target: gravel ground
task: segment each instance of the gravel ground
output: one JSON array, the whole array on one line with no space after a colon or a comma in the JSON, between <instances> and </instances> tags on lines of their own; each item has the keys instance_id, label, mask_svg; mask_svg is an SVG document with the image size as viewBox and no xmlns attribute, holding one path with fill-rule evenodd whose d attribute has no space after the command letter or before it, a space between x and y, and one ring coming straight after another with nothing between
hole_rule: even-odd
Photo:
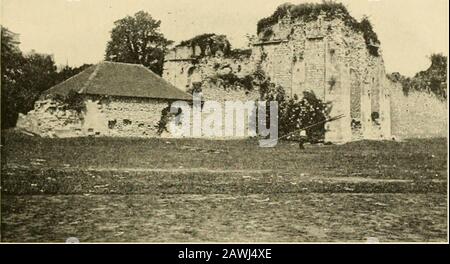
<instances>
[{"instance_id":1,"label":"gravel ground","mask_svg":"<svg viewBox=\"0 0 450 264\"><path fill-rule=\"evenodd\" d=\"M346 193L332 194L293 194L264 195L260 194L246 195L45 195L2 196L3 217L2 221L3 241L50 242L64 242L66 238L75 236L82 242L212 242L338 242L347 241L364 242L369 237L376 237L381 242L441 242L447 240L447 207L445 194L350 194Z\"/></svg>"}]
</instances>

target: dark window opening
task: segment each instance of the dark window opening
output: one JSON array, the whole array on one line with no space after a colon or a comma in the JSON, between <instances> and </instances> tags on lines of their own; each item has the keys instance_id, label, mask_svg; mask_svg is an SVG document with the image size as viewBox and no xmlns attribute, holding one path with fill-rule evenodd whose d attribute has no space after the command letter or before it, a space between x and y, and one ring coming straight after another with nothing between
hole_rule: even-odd
<instances>
[{"instance_id":1,"label":"dark window opening","mask_svg":"<svg viewBox=\"0 0 450 264\"><path fill-rule=\"evenodd\" d=\"M108 124L109 129L113 129L117 123L117 120L110 120L109 119Z\"/></svg>"},{"instance_id":2,"label":"dark window opening","mask_svg":"<svg viewBox=\"0 0 450 264\"><path fill-rule=\"evenodd\" d=\"M354 129L361 129L362 127L361 122L358 120L352 119L351 124L351 128Z\"/></svg>"},{"instance_id":3,"label":"dark window opening","mask_svg":"<svg viewBox=\"0 0 450 264\"><path fill-rule=\"evenodd\" d=\"M132 123L132 121L128 119L124 119L123 122L124 125L131 125Z\"/></svg>"},{"instance_id":4,"label":"dark window opening","mask_svg":"<svg viewBox=\"0 0 450 264\"><path fill-rule=\"evenodd\" d=\"M371 118L372 122L373 122L378 125L380 124L379 121L380 116L378 112L372 112L371 114Z\"/></svg>"}]
</instances>

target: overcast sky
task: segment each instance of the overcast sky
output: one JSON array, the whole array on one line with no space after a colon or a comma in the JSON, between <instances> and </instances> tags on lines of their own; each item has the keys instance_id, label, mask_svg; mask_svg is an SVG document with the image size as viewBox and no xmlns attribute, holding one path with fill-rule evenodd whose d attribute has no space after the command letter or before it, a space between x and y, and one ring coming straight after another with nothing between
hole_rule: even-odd
<instances>
[{"instance_id":1,"label":"overcast sky","mask_svg":"<svg viewBox=\"0 0 450 264\"><path fill-rule=\"evenodd\" d=\"M57 64L67 64L77 66L86 63L95 63L103 59L105 48L113 22L127 15L131 15L140 10L148 11L153 17L162 21L161 30L166 37L177 42L204 33L218 33L227 35L234 47L243 47L246 42L245 34L256 34L256 24L259 19L271 15L278 6L288 0L112 0L0 0L2 6L1 23L12 31L20 34L21 50L27 52L32 49L42 53L53 54ZM429 66L428 54L440 52L448 56L448 0L343 0L353 16L359 19L365 14L369 16L380 39L387 71L391 72L398 71L406 75L411 75ZM291 3L301 3L306 1L292 0Z\"/></svg>"}]
</instances>

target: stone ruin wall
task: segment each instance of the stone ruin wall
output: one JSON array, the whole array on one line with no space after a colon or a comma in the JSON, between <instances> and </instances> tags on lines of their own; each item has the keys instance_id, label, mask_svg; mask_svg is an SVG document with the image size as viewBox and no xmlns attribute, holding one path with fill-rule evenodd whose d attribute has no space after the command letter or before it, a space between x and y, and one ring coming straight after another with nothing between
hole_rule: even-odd
<instances>
[{"instance_id":1,"label":"stone ruin wall","mask_svg":"<svg viewBox=\"0 0 450 264\"><path fill-rule=\"evenodd\" d=\"M420 138L443 137L448 137L448 108L447 101L440 100L433 94L423 92L411 91L406 95L403 93L401 84L395 83L391 92L392 128L392 134L397 139Z\"/></svg>"},{"instance_id":2,"label":"stone ruin wall","mask_svg":"<svg viewBox=\"0 0 450 264\"><path fill-rule=\"evenodd\" d=\"M214 101L219 102L223 109L225 109L225 101L240 101L244 103L248 101L254 101L258 100L260 96L258 90L247 91L242 87L226 87L218 83L214 83L211 79L220 79L219 76L229 74L233 74L240 78L253 74L256 69L255 61L250 58L241 57L237 58L231 58L225 57L220 54L215 56L196 57L200 52L200 48L177 47L167 56L164 65L163 78L178 88L190 93L194 83L201 83L201 98L205 101ZM221 128L223 134L225 130L225 113L223 110L222 115L222 124ZM201 118L203 123L211 115L207 112L203 112ZM244 116L245 119L244 126L246 132L249 126L247 112ZM235 136L229 137L224 136L212 137L216 139L239 138ZM192 133L193 120L189 120ZM202 133L202 137L206 136Z\"/></svg>"},{"instance_id":3,"label":"stone ruin wall","mask_svg":"<svg viewBox=\"0 0 450 264\"><path fill-rule=\"evenodd\" d=\"M218 101L223 105L223 101L256 101L259 97L259 92L242 89L232 89L215 85L207 80L218 75L232 73L241 78L254 72L260 66L273 82L284 87L290 95L301 95L303 91L312 91L321 99L332 104L331 116L346 115L338 122L327 123L326 140L337 142L362 139L388 139L393 135L399 138L441 136L445 136L447 132L447 109L446 104L427 94L415 93L405 96L399 87L387 80L382 58L370 55L362 35L351 30L339 19L327 21L320 18L316 21L306 23L301 21L293 22L284 18L272 27L273 34L269 40L259 36L259 41L254 43L251 58L225 58L219 55L194 58L200 52L199 48L176 48L165 60L163 77L178 88L187 91L196 83L202 83L202 99ZM56 136L61 137L91 135L150 137L158 136L155 126L160 119L162 109L168 106L168 101L125 98L100 102L94 98L86 100L87 112L82 116L71 110L63 110L62 106L50 101L38 101L35 108L25 116L20 116L17 126L44 136ZM372 120L372 113L378 113L380 118ZM355 122L359 122L359 126L350 126ZM171 137L170 132L163 136Z\"/></svg>"},{"instance_id":4,"label":"stone ruin wall","mask_svg":"<svg viewBox=\"0 0 450 264\"><path fill-rule=\"evenodd\" d=\"M244 58L225 58L221 56L209 56L197 59L195 59L195 54L187 54L184 52L179 55L178 48L169 55L164 64L163 78L168 81L176 87L184 91L188 91L194 84L200 82L206 84L204 88L207 89L211 86L208 80L217 76L231 73L241 78L254 72L256 68L256 66L252 59ZM183 47L182 50L187 49Z\"/></svg>"},{"instance_id":5,"label":"stone ruin wall","mask_svg":"<svg viewBox=\"0 0 450 264\"><path fill-rule=\"evenodd\" d=\"M310 22L296 21L292 22L288 19L282 19L271 28L273 33L269 39L263 37L264 32L258 37L265 40L254 44L253 59L258 60L263 69L274 83L282 86L292 95L296 94L301 96L304 91L312 91L321 99L332 104L330 116L344 115L346 116L338 121L327 123L327 140L338 142L361 139L389 139L391 134L390 129L390 84L385 76L385 72L382 58L373 56L369 54L362 34L356 33L345 25L341 19L335 19L328 21L320 18L316 21ZM372 120L372 115L375 112L379 114L378 120ZM351 123L361 124L352 128Z\"/></svg>"},{"instance_id":6,"label":"stone ruin wall","mask_svg":"<svg viewBox=\"0 0 450 264\"><path fill-rule=\"evenodd\" d=\"M163 78L176 87L184 91L188 90L190 86L190 83L197 81L198 75L194 75L193 79L188 73L188 72L192 71L193 67L194 67L191 59L184 59L186 60L179 59L171 61L166 61L164 64Z\"/></svg>"},{"instance_id":7,"label":"stone ruin wall","mask_svg":"<svg viewBox=\"0 0 450 264\"><path fill-rule=\"evenodd\" d=\"M58 137L81 136L84 134L83 127L83 116L73 110L66 110L64 106L55 101L48 99L35 102L34 109L27 113L26 115L20 114L15 128L17 128L45 137Z\"/></svg>"},{"instance_id":8,"label":"stone ruin wall","mask_svg":"<svg viewBox=\"0 0 450 264\"><path fill-rule=\"evenodd\" d=\"M273 82L285 88L287 93L292 96L296 93L300 98L304 91L312 91L323 101L331 103L331 116L344 115L342 119L327 124L327 132L326 139L333 142L342 142L361 139L391 139L390 100L390 93L391 85L385 76L384 64L381 56L376 57L369 54L363 35L346 26L341 19L325 20L320 17L313 22L293 21L289 18L282 19L271 28L272 35L267 39L262 32L253 46L252 53L249 59L234 60L218 56L214 57L206 57L197 61L192 59L196 53L195 49L188 48L176 49L166 60L164 73L163 77L176 86L186 91L192 87L193 82L203 82L216 75L230 72L240 77L253 73L259 66ZM211 97L216 99L221 97L233 99L254 100L259 97L254 94L243 97L230 92ZM204 95L218 91L210 85L202 85Z\"/></svg>"},{"instance_id":9,"label":"stone ruin wall","mask_svg":"<svg viewBox=\"0 0 450 264\"><path fill-rule=\"evenodd\" d=\"M259 91L255 90L251 91L247 91L240 89L225 89L222 87L212 86L206 86L203 88L202 95L203 100L218 101L224 110L225 108L225 101L239 101L244 103L248 101L252 101L253 102L258 100L260 96ZM248 113L244 113L244 122L243 126L245 131L245 135L249 136L248 132L249 126L248 117ZM222 131L225 131L225 111L222 114ZM202 116L202 120L204 120L208 117L208 113L204 113ZM240 138L236 136L228 137L228 138ZM227 138L224 135L219 138ZM233 128L236 129L236 125L233 125Z\"/></svg>"}]
</instances>

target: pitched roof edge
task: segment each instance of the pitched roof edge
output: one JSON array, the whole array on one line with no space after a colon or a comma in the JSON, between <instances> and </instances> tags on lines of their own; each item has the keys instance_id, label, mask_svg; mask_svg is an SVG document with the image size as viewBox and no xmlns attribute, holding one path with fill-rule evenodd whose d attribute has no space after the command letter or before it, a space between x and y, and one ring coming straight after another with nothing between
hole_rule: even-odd
<instances>
[{"instance_id":1,"label":"pitched roof edge","mask_svg":"<svg viewBox=\"0 0 450 264\"><path fill-rule=\"evenodd\" d=\"M175 86L166 80L149 69L143 65L141 64L134 64L144 68L146 70L151 74L154 75L159 78L169 86L174 87L172 88L176 89L182 93L184 93L190 99L192 99L192 95L189 94Z\"/></svg>"},{"instance_id":2,"label":"pitched roof edge","mask_svg":"<svg viewBox=\"0 0 450 264\"><path fill-rule=\"evenodd\" d=\"M52 93L60 87L66 85L69 81L78 77L84 72L90 70L92 71L82 83L82 87L77 90L73 89L75 92L82 94L90 95L94 95L97 93L91 93L90 91L91 85L93 81L102 67L102 65L109 64L118 64L125 65L129 67L131 66L140 68L145 69L146 73L151 75L158 80L170 90L173 89L172 93L175 94L172 98L168 97L151 96L142 98L164 99L173 100L192 100L192 95L189 94L175 86L143 65L139 64L105 61L101 61L72 76L58 84L42 92L40 97L42 98ZM125 96L128 97L141 97L139 96ZM120 96L118 95L112 95L115 96Z\"/></svg>"},{"instance_id":3,"label":"pitched roof edge","mask_svg":"<svg viewBox=\"0 0 450 264\"><path fill-rule=\"evenodd\" d=\"M49 94L55 89L69 81L77 77L82 73L93 67L96 67L97 65L98 64L93 64L95 65L92 65L80 72L72 76L57 84L56 84L48 89L41 92L41 95L38 97L42 97L45 96ZM78 93L81 91L77 91Z\"/></svg>"},{"instance_id":4,"label":"pitched roof edge","mask_svg":"<svg viewBox=\"0 0 450 264\"><path fill-rule=\"evenodd\" d=\"M94 71L90 74L87 80L84 84L82 88L77 92L79 93L87 93L87 90L89 86L92 81L96 76L99 70L101 63L98 63L94 65L95 67Z\"/></svg>"}]
</instances>

